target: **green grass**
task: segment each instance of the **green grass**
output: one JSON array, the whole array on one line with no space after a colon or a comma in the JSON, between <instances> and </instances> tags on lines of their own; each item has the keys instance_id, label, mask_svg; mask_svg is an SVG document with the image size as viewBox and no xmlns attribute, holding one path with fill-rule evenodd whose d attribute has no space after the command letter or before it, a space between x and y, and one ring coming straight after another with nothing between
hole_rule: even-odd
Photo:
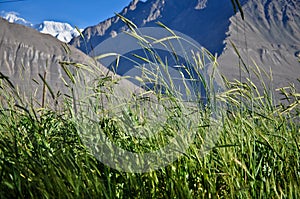
<instances>
[{"instance_id":1,"label":"green grass","mask_svg":"<svg viewBox=\"0 0 300 199\"><path fill-rule=\"evenodd\" d=\"M244 82L225 82L226 88L213 99L209 99L207 108L200 106L193 102L183 102L171 85L163 85L171 91L163 94L151 92L152 98L142 99L138 97L125 101L116 98L112 88L118 82L106 76L96 80L95 87L86 86L90 101L69 97L67 102L58 112L49 108L25 106L25 102L18 98L5 77L1 79L0 136L0 198L296 198L300 197L300 132L299 113L300 95L292 86L281 90L286 101L275 107L272 96L261 80L260 85L263 88L261 92L251 80ZM170 139L180 131L184 137L193 131L195 136L187 151L169 165L158 169L143 173L135 173L125 172L111 168L97 160L93 153L84 143L81 131L93 127L103 133L118 146L133 152L146 152L153 151L170 143ZM227 110L219 112L223 119L214 125L210 118L210 113L215 111L212 106L216 102L226 102ZM203 143L208 130L218 130L218 138L212 147L203 154ZM155 135L147 139L130 136L133 131L147 134L155 132ZM104 97L114 106L107 108L98 106ZM76 76L65 66L66 70L76 87ZM124 104L114 113L115 100ZM157 111L163 115L164 120L157 124ZM201 62L195 62L196 71L202 70ZM251 71L259 77L261 71L256 67ZM156 59L161 65L166 64L160 59ZM213 92L208 82L207 87ZM148 108L144 109L146 103ZM213 61L213 56L209 55Z\"/></svg>"}]
</instances>

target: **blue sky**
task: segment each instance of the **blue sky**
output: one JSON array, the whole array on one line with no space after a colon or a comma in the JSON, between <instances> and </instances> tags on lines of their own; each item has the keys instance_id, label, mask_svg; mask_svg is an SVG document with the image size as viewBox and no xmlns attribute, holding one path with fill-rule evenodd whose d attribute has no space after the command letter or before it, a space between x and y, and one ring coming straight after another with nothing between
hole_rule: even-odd
<instances>
[{"instance_id":1,"label":"blue sky","mask_svg":"<svg viewBox=\"0 0 300 199\"><path fill-rule=\"evenodd\" d=\"M52 20L64 22L67 22L74 26L78 26L80 28L84 28L88 26L94 25L106 19L106 18L114 16L114 12L119 12L132 1L130 0L26 0L22 1L5 3L1 3L1 2L7 0L0 0L0 10L1 11L9 12L12 11L19 13L19 16L34 24L42 22L44 20Z\"/></svg>"}]
</instances>

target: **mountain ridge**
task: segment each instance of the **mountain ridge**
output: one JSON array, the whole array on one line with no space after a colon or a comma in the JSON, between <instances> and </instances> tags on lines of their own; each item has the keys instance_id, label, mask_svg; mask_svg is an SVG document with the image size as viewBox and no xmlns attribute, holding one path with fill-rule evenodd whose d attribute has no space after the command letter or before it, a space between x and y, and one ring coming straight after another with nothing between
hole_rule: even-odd
<instances>
[{"instance_id":1,"label":"mountain ridge","mask_svg":"<svg viewBox=\"0 0 300 199\"><path fill-rule=\"evenodd\" d=\"M92 83L96 80L107 75L113 78L120 79L118 83L114 84L113 87L120 96L129 95L134 91L140 90L126 79L122 79L118 76L111 73L108 69L97 62L92 58L72 46L60 41L51 35L43 34L31 28L18 24L10 23L0 17L0 67L0 74L1 78L8 79L14 87L15 91L19 94L25 105L31 105L41 107L44 93L44 81L47 82L47 87L51 88L52 92L47 89L46 96L48 100L45 103L49 104L50 108L54 108L64 103L67 96L72 96L71 88L75 89L76 99L80 97L81 92L86 88L80 86L86 86L85 83ZM72 87L73 84L64 67L70 71L71 75L83 74L79 77L85 80L81 82L77 79L75 88ZM5 96L0 96L0 100L2 101ZM4 99L5 104L8 99ZM1 84L3 87L5 84ZM90 72L92 69L93 73Z\"/></svg>"},{"instance_id":2,"label":"mountain ridge","mask_svg":"<svg viewBox=\"0 0 300 199\"><path fill-rule=\"evenodd\" d=\"M275 89L293 84L300 90L300 84L297 80L300 76L300 64L298 60L300 49L300 14L296 11L300 9L300 2L291 0L287 1L263 0L259 1L251 0L241 0L246 20L241 19L240 13L235 14L230 2L214 0L193 0L176 2L176 0L152 0L144 1L134 0L122 10L120 14L131 20L139 27L157 27L156 22L160 21L170 28L183 33L191 37L213 53L218 55L219 71L230 80L246 80L250 75L245 73L240 75L240 61L231 42L236 46L245 62L251 68L260 67L267 72L264 78L269 88ZM3 48L0 52L2 57L1 63L8 75L13 76L16 72L15 60L20 65L29 62L26 67L36 70L49 60L55 63L53 68L58 68L56 54L64 53L60 43L53 37L38 34L35 30L28 31L20 26L13 34L18 42L8 43L6 39L10 26L3 22L3 34L1 42ZM93 55L93 48L106 39L117 35L129 28L116 16L101 22L97 25L86 28L83 32L85 41L80 37L74 38L69 44L88 54ZM252 72L251 77L255 83L259 84L259 81ZM80 51L74 50L78 56L88 58ZM33 60L34 56L43 57L42 62ZM80 59L73 59L77 62L85 62ZM60 75L60 70L52 73ZM26 53L23 57L18 52ZM58 57L63 60L69 57ZM33 40L29 34L35 35ZM18 58L13 58L15 53ZM30 41L29 44L23 41ZM42 56L48 53L46 57Z\"/></svg>"},{"instance_id":3,"label":"mountain ridge","mask_svg":"<svg viewBox=\"0 0 300 199\"><path fill-rule=\"evenodd\" d=\"M72 38L79 36L79 34L78 30L67 23L54 21L44 21L40 23L36 24L32 24L32 23L23 18L19 17L18 13L12 12L1 12L1 16L9 22L18 24L26 26L34 29L40 32L45 34L49 34L63 42L68 43L70 42Z\"/></svg>"},{"instance_id":4,"label":"mountain ridge","mask_svg":"<svg viewBox=\"0 0 300 199\"><path fill-rule=\"evenodd\" d=\"M143 2L134 0L119 13L130 20L139 28L144 27L158 27L156 22L161 22L169 28L178 31L191 37L212 53L218 55L219 69L229 80L244 80L248 77L247 73L240 77L240 72L238 68L239 62L238 57L234 49L231 45L231 41L235 44L245 62L251 67L257 65L272 75L274 79L264 76L264 81L274 89L286 86L290 83L295 84L296 88L300 90L300 84L297 79L300 78L300 65L297 59L297 54L300 50L300 15L298 11L300 8L300 1L288 0L290 1L276 0L241 0L240 2L244 12L245 20L241 19L240 13L235 13L230 1L226 2L217 0L193 0L187 1L165 0L150 0ZM80 37L73 38L70 44L91 55L98 55L93 53L93 49L104 40L115 36L121 32L128 30L128 27L116 16L104 21L95 26L89 27L83 31L84 39ZM261 82L252 74L253 81L258 84Z\"/></svg>"},{"instance_id":5,"label":"mountain ridge","mask_svg":"<svg viewBox=\"0 0 300 199\"><path fill-rule=\"evenodd\" d=\"M226 43L226 47L219 59L222 73L234 79L238 79L240 78L236 68L232 64L233 59L237 60L237 56L233 48L230 43L233 42L236 46L245 62L252 67L258 66L272 76L272 79L265 77L267 83L274 89L288 86L290 83L295 85L298 90L300 89L300 82L296 79L300 79L300 64L295 54L300 48L300 14L296 11L300 9L300 1L276 1L274 0L260 1L249 0L243 7L246 20L241 20L240 15L234 16L230 18L231 26L229 27L228 36L224 42ZM245 74L243 78L245 79L249 76ZM252 79L256 78L254 74L252 74ZM260 82L257 78L254 82Z\"/></svg>"},{"instance_id":6,"label":"mountain ridge","mask_svg":"<svg viewBox=\"0 0 300 199\"><path fill-rule=\"evenodd\" d=\"M173 0L149 0L145 2L134 0L119 13L130 20L139 27L152 27L158 26L155 24L158 20L172 29L183 33L191 37L196 40L214 54L216 52L220 53L224 47L222 44L226 36L225 34L228 30L229 23L229 19L234 13L231 4L227 2L214 0L206 1L208 0L191 0L178 2ZM110 36L128 29L124 23L116 16L104 21L95 26L88 27L83 31L86 41L90 45L86 46L84 41L79 37L76 37L71 40L70 44L75 46L84 52L89 53L93 47L94 47ZM212 18L211 22L204 20L198 20L199 26L192 26L197 30L191 30L190 23L186 23L186 21L193 21L203 15ZM209 34L203 31L203 27L210 30ZM226 13L223 16L218 13ZM217 27L216 24L220 24ZM214 43L211 42L213 39Z\"/></svg>"}]
</instances>

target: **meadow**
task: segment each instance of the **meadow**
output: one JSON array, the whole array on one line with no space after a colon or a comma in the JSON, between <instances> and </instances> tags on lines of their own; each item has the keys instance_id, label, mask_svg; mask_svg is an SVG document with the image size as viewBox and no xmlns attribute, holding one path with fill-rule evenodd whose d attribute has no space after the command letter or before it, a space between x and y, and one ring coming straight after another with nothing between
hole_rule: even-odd
<instances>
[{"instance_id":1,"label":"meadow","mask_svg":"<svg viewBox=\"0 0 300 199\"><path fill-rule=\"evenodd\" d=\"M200 78L208 94L205 104L200 103L203 97L194 93L192 102L183 100L170 80L168 84L162 79L166 77L159 75L158 71L144 71L149 81L162 84L164 89L160 86L156 88L145 89L143 95L122 102L122 106L114 109L119 99L113 88L119 81L111 75L101 76L85 88L88 93L89 100L80 101L72 96L67 96L60 109L56 111L45 103L40 107L32 106L19 97L14 86L6 76L1 76L0 139L0 198L206 198L300 198L300 132L299 113L300 95L292 85L277 90L282 98L280 102L274 99L274 92L267 87L261 74L267 73L253 63L248 66L237 66L237 69L256 76L261 82L252 82L250 78L242 82L239 80L229 81L220 74L224 87L221 92L216 92L212 83L215 75L210 75L210 79ZM126 172L119 168L113 168L98 160L86 141L95 137L84 138L80 130L87 130L91 128L103 134L118 146L132 152L139 153L154 151L169 144L171 139L180 132L181 137L194 133L193 140L185 151L179 153L177 158L168 165L144 172L133 170ZM132 28L132 35L141 41L143 46L152 57L151 62L163 66L164 73L168 74L167 63L152 49L147 46L146 38L141 38ZM77 77L74 71L90 71L85 68L70 65L63 67L70 80L76 87ZM201 75L204 66L202 58L195 56L195 60L189 62L190 67L183 68L188 75L191 67ZM217 135L210 146L204 149L207 133L217 131ZM217 58L205 51L212 63L212 68L218 68ZM133 132L155 134L147 138L131 136ZM225 103L227 108L215 109L215 103ZM215 121L211 119L211 114L217 112L221 119ZM200 81L191 75L189 78L183 77L183 81ZM179 37L161 39L155 42L164 42ZM44 82L47 94L51 93L51 88ZM194 92L186 86L187 97ZM144 61L150 62L149 57L138 57ZM104 97L106 106L101 106ZM146 80L137 78L142 83ZM163 114L163 119L156 119ZM150 97L143 96L150 93ZM127 169L133 168L129 164Z\"/></svg>"}]
</instances>

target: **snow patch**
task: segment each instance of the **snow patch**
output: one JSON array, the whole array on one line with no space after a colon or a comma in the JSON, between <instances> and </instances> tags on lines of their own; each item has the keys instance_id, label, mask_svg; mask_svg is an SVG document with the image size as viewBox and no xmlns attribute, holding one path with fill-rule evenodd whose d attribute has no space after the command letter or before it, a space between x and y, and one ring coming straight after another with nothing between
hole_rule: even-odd
<instances>
[{"instance_id":1,"label":"snow patch","mask_svg":"<svg viewBox=\"0 0 300 199\"><path fill-rule=\"evenodd\" d=\"M23 25L30 27L32 27L33 24L32 24L24 19L20 17L19 18L19 13L15 12L7 12L1 11L1 17L5 19L9 22L11 23L15 23Z\"/></svg>"},{"instance_id":2,"label":"snow patch","mask_svg":"<svg viewBox=\"0 0 300 199\"><path fill-rule=\"evenodd\" d=\"M200 10L206 8L207 0L198 0L198 2L195 8L196 10Z\"/></svg>"},{"instance_id":3,"label":"snow patch","mask_svg":"<svg viewBox=\"0 0 300 199\"><path fill-rule=\"evenodd\" d=\"M43 21L42 23L38 24L33 24L23 18L19 17L19 13L13 12L8 12L2 11L1 13L1 17L5 19L9 22L11 23L15 23L27 26L37 30L38 31L45 34L49 34L63 42L68 43L75 37L79 36L80 34L77 29L71 26L70 24L66 23L59 22L53 21ZM84 31L81 28L80 31Z\"/></svg>"},{"instance_id":4,"label":"snow patch","mask_svg":"<svg viewBox=\"0 0 300 199\"><path fill-rule=\"evenodd\" d=\"M53 21L45 21L41 23L34 26L33 28L37 30L42 33L49 34L57 38L62 41L67 43L70 42L73 37L77 37L80 34L75 27L74 29L70 24L66 23L57 22Z\"/></svg>"}]
</instances>

